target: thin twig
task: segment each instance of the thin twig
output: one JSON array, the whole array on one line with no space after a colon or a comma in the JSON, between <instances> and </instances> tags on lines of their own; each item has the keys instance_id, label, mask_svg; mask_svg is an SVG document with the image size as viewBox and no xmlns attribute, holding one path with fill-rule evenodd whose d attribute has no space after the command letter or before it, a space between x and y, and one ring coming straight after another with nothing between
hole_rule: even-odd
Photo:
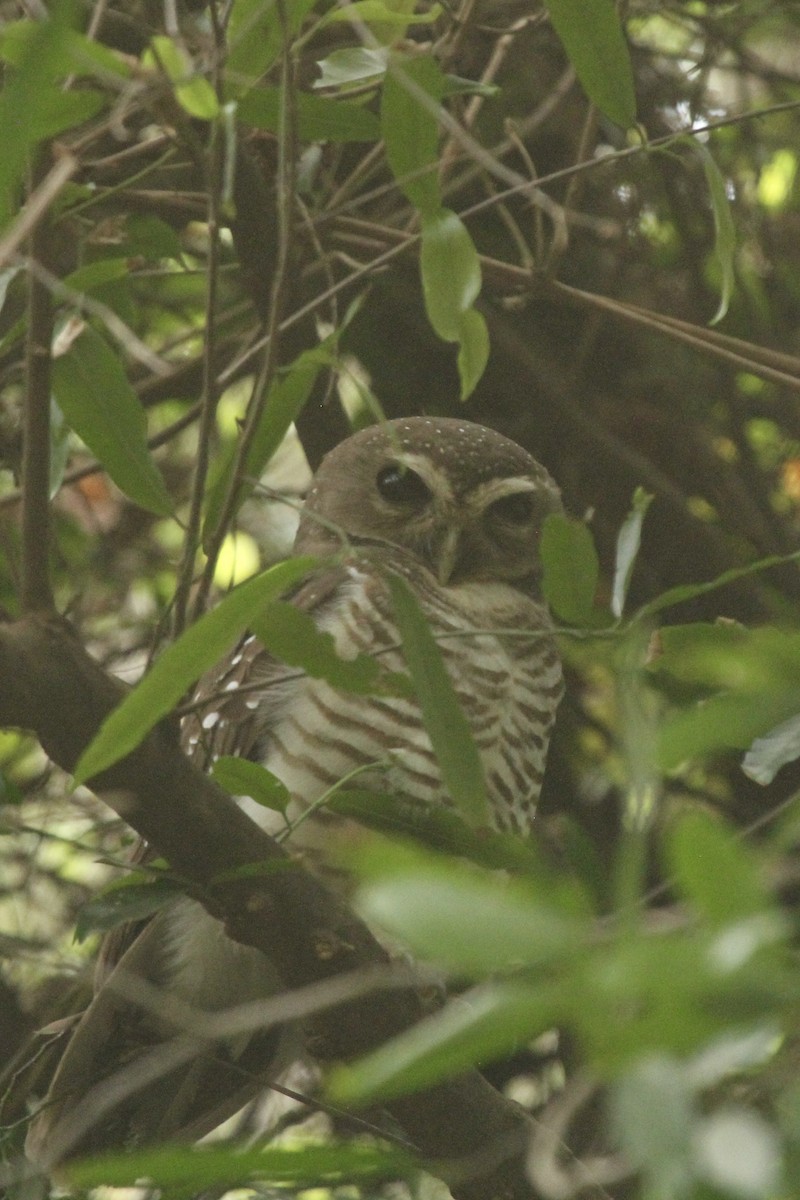
<instances>
[{"instance_id":1,"label":"thin twig","mask_svg":"<svg viewBox=\"0 0 800 1200\"><path fill-rule=\"evenodd\" d=\"M7 233L0 241L0 269L4 267L14 255L24 240L32 234L37 225L45 216L55 198L78 169L78 159L71 154L65 153L59 157L42 181L29 196L24 207Z\"/></svg>"},{"instance_id":2,"label":"thin twig","mask_svg":"<svg viewBox=\"0 0 800 1200\"><path fill-rule=\"evenodd\" d=\"M189 515L184 542L184 553L174 600L172 629L174 638L179 636L186 624L189 597L194 577L212 440L220 392L217 377L217 337L216 326L220 257L220 215L223 165L222 134L218 121L211 124L211 137L208 156L208 198L207 227L209 241L203 350L203 385L196 460L192 483ZM216 0L211 0L212 26L216 40L213 67L213 83L220 106L224 101L221 70L224 54L224 34L217 15Z\"/></svg>"},{"instance_id":3,"label":"thin twig","mask_svg":"<svg viewBox=\"0 0 800 1200\"><path fill-rule=\"evenodd\" d=\"M204 610L213 580L217 560L222 544L235 515L243 484L249 474L248 459L265 407L269 388L279 363L279 341L286 298L289 260L292 243L297 133L293 51L286 0L275 0L282 37L281 74L281 101L278 138L277 191L277 249L266 334L261 342L264 352L263 361L253 389L228 488L215 527L210 533L206 548L207 562L198 586L192 617L197 618Z\"/></svg>"},{"instance_id":4,"label":"thin twig","mask_svg":"<svg viewBox=\"0 0 800 1200\"><path fill-rule=\"evenodd\" d=\"M53 612L54 603L49 574L50 514L50 415L51 393L51 345L53 333L53 304L50 290L33 272L28 277L28 325L26 339L26 385L22 463L22 559L21 604L24 613ZM29 243L31 260L37 262L48 257L50 238L49 223L45 212L32 229ZM39 170L37 166L32 172L34 188Z\"/></svg>"}]
</instances>

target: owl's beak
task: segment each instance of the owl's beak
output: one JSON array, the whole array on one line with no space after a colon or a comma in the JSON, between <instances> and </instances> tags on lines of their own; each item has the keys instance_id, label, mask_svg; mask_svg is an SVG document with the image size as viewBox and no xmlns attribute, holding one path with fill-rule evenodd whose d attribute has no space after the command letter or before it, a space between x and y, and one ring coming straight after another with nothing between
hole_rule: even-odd
<instances>
[{"instance_id":1,"label":"owl's beak","mask_svg":"<svg viewBox=\"0 0 800 1200\"><path fill-rule=\"evenodd\" d=\"M449 583L459 559L460 545L462 529L451 525L446 528L438 550L436 573L439 584L444 587Z\"/></svg>"}]
</instances>

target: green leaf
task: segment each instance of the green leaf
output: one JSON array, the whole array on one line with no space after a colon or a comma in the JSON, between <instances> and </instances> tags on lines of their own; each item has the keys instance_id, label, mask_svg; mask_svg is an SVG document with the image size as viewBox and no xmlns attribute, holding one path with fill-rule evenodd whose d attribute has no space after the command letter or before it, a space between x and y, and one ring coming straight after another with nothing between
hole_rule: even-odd
<instances>
[{"instance_id":1,"label":"green leaf","mask_svg":"<svg viewBox=\"0 0 800 1200\"><path fill-rule=\"evenodd\" d=\"M452 801L470 824L477 826L489 824L486 788L481 759L469 726L444 665L439 648L408 584L398 576L390 575L389 581L396 621L401 638L404 653L418 697L425 725L438 761L445 787Z\"/></svg>"},{"instance_id":2,"label":"green leaf","mask_svg":"<svg viewBox=\"0 0 800 1200\"><path fill-rule=\"evenodd\" d=\"M234 0L227 26L227 52L225 77L226 99L236 99L261 79L275 63L281 54L283 35L278 5L262 0ZM307 16L318 0L292 0L286 10L289 37L293 37L300 29Z\"/></svg>"},{"instance_id":3,"label":"green leaf","mask_svg":"<svg viewBox=\"0 0 800 1200\"><path fill-rule=\"evenodd\" d=\"M328 1088L328 1097L336 1104L360 1104L418 1091L445 1078L451 1078L472 1065L488 1063L508 1054L555 1023L559 1009L555 1001L555 989L546 985L533 988L521 984L495 983L471 991L452 1001L439 1013L421 1022L352 1066L342 1067L332 1072Z\"/></svg>"},{"instance_id":4,"label":"green leaf","mask_svg":"<svg viewBox=\"0 0 800 1200\"><path fill-rule=\"evenodd\" d=\"M60 53L53 74L53 79L68 75L93 76L103 79L109 75L125 79L130 77L132 70L124 58L105 46L74 29L66 29L60 39ZM5 25L0 33L0 58L15 66L20 66L32 43L36 42L41 26L40 21L20 20ZM61 92L62 98L70 94Z\"/></svg>"},{"instance_id":5,"label":"green leaf","mask_svg":"<svg viewBox=\"0 0 800 1200\"><path fill-rule=\"evenodd\" d=\"M363 47L354 47L334 51L323 60L317 61L322 73L312 86L317 89L330 88L343 89L372 80L377 81L387 73L387 51L382 48L370 49Z\"/></svg>"},{"instance_id":6,"label":"green leaf","mask_svg":"<svg viewBox=\"0 0 800 1200\"><path fill-rule=\"evenodd\" d=\"M769 909L769 899L755 862L739 838L719 818L699 809L691 809L682 813L668 834L666 846L669 870L682 896L712 925L724 926Z\"/></svg>"},{"instance_id":7,"label":"green leaf","mask_svg":"<svg viewBox=\"0 0 800 1200\"><path fill-rule=\"evenodd\" d=\"M95 328L87 325L66 353L53 361L52 386L58 405L69 424L93 452L119 488L141 507L161 515L170 515L172 503L147 446L145 416L139 400L128 380L119 357Z\"/></svg>"},{"instance_id":8,"label":"green leaf","mask_svg":"<svg viewBox=\"0 0 800 1200\"><path fill-rule=\"evenodd\" d=\"M593 608L599 574L599 561L591 533L585 523L559 513L552 513L545 519L540 546L540 552L543 569L543 592L551 609L561 619L577 626L592 624Z\"/></svg>"},{"instance_id":9,"label":"green leaf","mask_svg":"<svg viewBox=\"0 0 800 1200\"><path fill-rule=\"evenodd\" d=\"M751 575L760 573L775 566L782 566L800 561L800 550L786 555L772 555L742 567L733 568L724 572L713 580L692 584L679 585L668 590L642 607L636 615L643 616L651 616L665 609L700 597Z\"/></svg>"},{"instance_id":10,"label":"green leaf","mask_svg":"<svg viewBox=\"0 0 800 1200\"><path fill-rule=\"evenodd\" d=\"M495 875L486 874L460 864L420 855L414 865L402 873L393 873L359 887L355 906L364 918L409 945L414 953L460 974L475 976L522 966L546 967L575 953L581 946L584 924L554 906L535 899L530 892Z\"/></svg>"},{"instance_id":11,"label":"green leaf","mask_svg":"<svg viewBox=\"0 0 800 1200\"><path fill-rule=\"evenodd\" d=\"M411 1176L413 1162L404 1151L348 1143L342 1146L304 1144L298 1147L244 1149L240 1146L166 1146L142 1150L128 1149L121 1153L96 1155L83 1161L70 1161L63 1173L71 1188L116 1187L131 1186L139 1180L147 1179L152 1187L168 1191L174 1197L221 1187L227 1189L256 1179L303 1188L331 1187L356 1181L389 1180Z\"/></svg>"},{"instance_id":12,"label":"green leaf","mask_svg":"<svg viewBox=\"0 0 800 1200\"><path fill-rule=\"evenodd\" d=\"M423 289L427 314L434 331L445 341L460 341L463 315L470 309L479 294L481 286L481 272L479 259L472 238L460 218L451 210L441 209L435 215L425 218L422 225L421 266Z\"/></svg>"},{"instance_id":13,"label":"green leaf","mask_svg":"<svg viewBox=\"0 0 800 1200\"><path fill-rule=\"evenodd\" d=\"M441 195L437 169L439 141L439 127L436 112L445 91L446 81L435 59L429 55L412 58L394 54L389 59L388 71L384 82L381 109L381 126L388 161L394 176L405 195L425 217L435 218L441 206ZM454 333L445 340L458 340L457 324Z\"/></svg>"},{"instance_id":14,"label":"green leaf","mask_svg":"<svg viewBox=\"0 0 800 1200\"><path fill-rule=\"evenodd\" d=\"M342 142L376 142L380 136L380 124L374 113L358 104L301 92L295 94L298 134L300 140ZM254 88L238 101L238 114L241 120L258 128L277 132L279 128L280 92L278 88Z\"/></svg>"},{"instance_id":15,"label":"green leaf","mask_svg":"<svg viewBox=\"0 0 800 1200\"><path fill-rule=\"evenodd\" d=\"M339 335L340 329L318 346L299 355L282 376L272 383L260 422L250 447L245 468L246 477L239 490L237 508L247 499L257 484L258 479L307 401L322 366L329 361L328 345ZM216 528L229 487L236 461L236 446L231 446L221 461L207 495L203 537L204 546Z\"/></svg>"},{"instance_id":16,"label":"green leaf","mask_svg":"<svg viewBox=\"0 0 800 1200\"><path fill-rule=\"evenodd\" d=\"M625 129L636 123L636 101L632 66L623 30L618 17L614 0L546 0L546 5L553 25L588 97L605 115Z\"/></svg>"},{"instance_id":17,"label":"green leaf","mask_svg":"<svg viewBox=\"0 0 800 1200\"><path fill-rule=\"evenodd\" d=\"M173 84L176 100L191 117L211 121L219 115L220 108L217 96L209 81L195 72L195 68L189 56L177 42L168 36L160 35L152 38L149 48L142 57L143 67L161 67Z\"/></svg>"},{"instance_id":18,"label":"green leaf","mask_svg":"<svg viewBox=\"0 0 800 1200\"><path fill-rule=\"evenodd\" d=\"M457 360L460 382L460 400L465 400L470 396L483 374L487 365L490 351L489 333L485 320L480 312L474 309L470 309L461 316L459 324L459 351Z\"/></svg>"},{"instance_id":19,"label":"green leaf","mask_svg":"<svg viewBox=\"0 0 800 1200\"><path fill-rule=\"evenodd\" d=\"M614 576L612 589L611 610L616 619L622 617L631 578L640 547L643 520L654 497L641 488L637 488L634 494L632 508L622 525L617 538Z\"/></svg>"},{"instance_id":20,"label":"green leaf","mask_svg":"<svg viewBox=\"0 0 800 1200\"><path fill-rule=\"evenodd\" d=\"M31 116L26 133L32 142L44 141L55 136L65 130L79 125L93 117L105 107L107 102L106 96L101 92L86 90L67 92L56 86L44 86L38 98L36 111Z\"/></svg>"},{"instance_id":21,"label":"green leaf","mask_svg":"<svg viewBox=\"0 0 800 1200\"><path fill-rule=\"evenodd\" d=\"M126 219L126 235L125 248L129 256L140 255L150 260L171 259L180 259L182 255L181 243L174 229L160 218L146 214L129 214Z\"/></svg>"},{"instance_id":22,"label":"green leaf","mask_svg":"<svg viewBox=\"0 0 800 1200\"><path fill-rule=\"evenodd\" d=\"M318 29L332 23L353 22L374 26L386 25L396 27L400 32L411 26L434 23L442 14L442 5L435 3L425 12L405 11L391 8L381 0L355 0L351 3L346 3L342 7L329 10L319 23Z\"/></svg>"},{"instance_id":23,"label":"green leaf","mask_svg":"<svg viewBox=\"0 0 800 1200\"><path fill-rule=\"evenodd\" d=\"M239 757L229 756L222 756L215 761L211 770L212 777L227 791L233 796L248 796L257 803L271 810L284 814L290 801L289 791L280 779L261 765Z\"/></svg>"},{"instance_id":24,"label":"green leaf","mask_svg":"<svg viewBox=\"0 0 800 1200\"><path fill-rule=\"evenodd\" d=\"M142 882L139 874L115 881L81 907L75 927L75 940L81 944L93 932L106 932L124 923L144 920L172 901L186 894L186 889L173 879L157 879L150 882Z\"/></svg>"},{"instance_id":25,"label":"green leaf","mask_svg":"<svg viewBox=\"0 0 800 1200\"><path fill-rule=\"evenodd\" d=\"M233 646L243 631L264 607L319 565L318 560L307 556L291 559L249 580L233 591L213 610L202 617L164 652L152 668L103 723L97 735L82 755L74 773L76 783L82 783L103 771L135 748L153 727L172 710L188 689Z\"/></svg>"},{"instance_id":26,"label":"green leaf","mask_svg":"<svg viewBox=\"0 0 800 1200\"><path fill-rule=\"evenodd\" d=\"M366 654L359 654L355 658L345 659L337 653L333 636L329 633L318 629L312 615L288 603L276 601L265 609L251 624L252 629L262 643L280 660L290 665L302 668L305 673L315 678L323 678L333 687L362 694L400 690L404 695L413 694L410 680L396 674L388 676L376 659Z\"/></svg>"},{"instance_id":27,"label":"green leaf","mask_svg":"<svg viewBox=\"0 0 800 1200\"><path fill-rule=\"evenodd\" d=\"M720 271L720 301L716 312L709 323L714 326L726 315L735 283L734 264L737 238L726 182L708 148L699 140L686 138L700 157L705 175L712 207L715 232L714 254Z\"/></svg>"},{"instance_id":28,"label":"green leaf","mask_svg":"<svg viewBox=\"0 0 800 1200\"><path fill-rule=\"evenodd\" d=\"M13 211L13 191L26 169L29 154L39 139L38 130L52 108L52 79L60 73L67 74L69 67L65 51L71 32L70 27L77 13L76 0L57 0L51 6L46 20L38 21L13 73L0 94L0 136L4 150L0 158L0 228L6 224Z\"/></svg>"}]
</instances>

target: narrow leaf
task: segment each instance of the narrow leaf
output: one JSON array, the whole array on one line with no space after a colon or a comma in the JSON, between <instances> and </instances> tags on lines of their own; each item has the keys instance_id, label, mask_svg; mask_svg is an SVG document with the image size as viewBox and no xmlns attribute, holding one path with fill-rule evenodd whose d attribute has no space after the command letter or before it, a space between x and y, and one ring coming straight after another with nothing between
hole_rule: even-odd
<instances>
[{"instance_id":1,"label":"narrow leaf","mask_svg":"<svg viewBox=\"0 0 800 1200\"><path fill-rule=\"evenodd\" d=\"M649 616L674 606L702 596L754 574L758 574L774 566L780 566L800 561L800 550L786 555L772 555L741 567L733 568L723 573L712 580L694 584L678 585L668 590L645 605L639 611L638 616Z\"/></svg>"},{"instance_id":2,"label":"narrow leaf","mask_svg":"<svg viewBox=\"0 0 800 1200\"><path fill-rule=\"evenodd\" d=\"M439 128L436 111L446 88L446 81L437 63L430 55L412 58L395 54L390 57L388 70L384 83L381 107L381 126L388 161L396 180L406 196L425 217L433 217L441 207L440 185L436 168L438 162Z\"/></svg>"},{"instance_id":3,"label":"narrow leaf","mask_svg":"<svg viewBox=\"0 0 800 1200\"><path fill-rule=\"evenodd\" d=\"M471 1065L487 1063L509 1053L553 1024L559 1013L551 987L531 987L511 983L489 985L451 1001L441 1012L419 1024L353 1065L335 1070L330 1077L328 1094L334 1103L359 1104L417 1091L443 1079L450 1078Z\"/></svg>"},{"instance_id":4,"label":"narrow leaf","mask_svg":"<svg viewBox=\"0 0 800 1200\"><path fill-rule=\"evenodd\" d=\"M235 756L222 756L215 761L211 770L212 777L227 791L233 796L247 796L264 807L284 814L290 801L289 791L280 779L260 764Z\"/></svg>"},{"instance_id":5,"label":"narrow leaf","mask_svg":"<svg viewBox=\"0 0 800 1200\"><path fill-rule=\"evenodd\" d=\"M76 783L84 782L107 768L133 750L156 724L171 711L190 686L231 648L243 631L265 606L317 566L319 561L309 557L299 557L285 562L246 582L232 592L213 610L206 614L165 651L152 668L103 723L97 735L81 757L74 773Z\"/></svg>"},{"instance_id":6,"label":"narrow leaf","mask_svg":"<svg viewBox=\"0 0 800 1200\"><path fill-rule=\"evenodd\" d=\"M624 34L613 0L546 0L546 5L553 25L588 97L605 115L625 129L636 123L636 103L632 65Z\"/></svg>"},{"instance_id":7,"label":"narrow leaf","mask_svg":"<svg viewBox=\"0 0 800 1200\"><path fill-rule=\"evenodd\" d=\"M144 509L168 516L172 510L171 500L147 447L145 416L138 398L127 378L121 361L101 335L90 326L86 326L66 353L54 359L52 387L58 404L68 423L93 452L119 488Z\"/></svg>"},{"instance_id":8,"label":"narrow leaf","mask_svg":"<svg viewBox=\"0 0 800 1200\"><path fill-rule=\"evenodd\" d=\"M460 218L451 210L441 209L423 221L420 257L423 289L427 314L434 331L445 341L460 341L463 316L471 307L480 292L481 284L480 262L472 238Z\"/></svg>"},{"instance_id":9,"label":"narrow leaf","mask_svg":"<svg viewBox=\"0 0 800 1200\"><path fill-rule=\"evenodd\" d=\"M245 478L239 490L238 505L242 504L252 492L261 474L280 445L288 430L306 403L322 366L327 360L327 345L330 338L325 343L301 354L280 378L272 383L262 416L249 450L245 468ZM230 484L235 464L236 448L232 445L223 457L207 496L203 540L206 545L210 533L215 530Z\"/></svg>"},{"instance_id":10,"label":"narrow leaf","mask_svg":"<svg viewBox=\"0 0 800 1200\"><path fill-rule=\"evenodd\" d=\"M549 605L560 619L579 626L591 623L594 601L599 575L599 561L591 533L585 523L558 513L550 515L545 519L540 547L543 570L543 591Z\"/></svg>"},{"instance_id":11,"label":"narrow leaf","mask_svg":"<svg viewBox=\"0 0 800 1200\"><path fill-rule=\"evenodd\" d=\"M119 1153L95 1155L82 1161L72 1161L62 1170L72 1189L131 1186L141 1179L147 1179L152 1187L167 1191L174 1197L220 1188L226 1190L256 1179L318 1190L321 1183L333 1186L350 1182L402 1178L411 1173L413 1164L402 1150L347 1143L343 1146L303 1144L299 1146L244 1149L240 1146L160 1146L149 1149L128 1149Z\"/></svg>"},{"instance_id":12,"label":"narrow leaf","mask_svg":"<svg viewBox=\"0 0 800 1200\"><path fill-rule=\"evenodd\" d=\"M620 529L617 540L614 576L612 590L611 611L618 620L622 616L631 578L640 547L643 520L654 497L641 488L637 488L634 494L632 508Z\"/></svg>"},{"instance_id":13,"label":"narrow leaf","mask_svg":"<svg viewBox=\"0 0 800 1200\"><path fill-rule=\"evenodd\" d=\"M93 932L106 932L124 923L146 919L172 901L186 894L185 888L173 879L157 879L150 882L141 882L139 875L117 881L97 894L80 909L75 927L75 940L81 944Z\"/></svg>"},{"instance_id":14,"label":"narrow leaf","mask_svg":"<svg viewBox=\"0 0 800 1200\"><path fill-rule=\"evenodd\" d=\"M475 309L470 309L462 314L459 326L459 350L457 362L460 381L460 397L462 401L467 399L474 390L481 378L488 362L490 347L488 328L482 314Z\"/></svg>"},{"instance_id":15,"label":"narrow leaf","mask_svg":"<svg viewBox=\"0 0 800 1200\"><path fill-rule=\"evenodd\" d=\"M708 148L701 142L695 139L688 139L700 157L707 182L713 215L715 232L714 254L720 270L720 301L716 312L709 323L713 326L719 322L727 313L735 282L734 265L736 246L736 231L725 180Z\"/></svg>"},{"instance_id":16,"label":"narrow leaf","mask_svg":"<svg viewBox=\"0 0 800 1200\"><path fill-rule=\"evenodd\" d=\"M453 803L470 823L477 826L488 824L488 807L482 762L469 726L444 665L439 648L408 584L398 576L392 575L389 580L396 621L402 641L404 653L418 697L425 725L440 767L443 781Z\"/></svg>"},{"instance_id":17,"label":"narrow leaf","mask_svg":"<svg viewBox=\"0 0 800 1200\"><path fill-rule=\"evenodd\" d=\"M333 637L330 633L318 629L312 615L286 602L276 601L265 609L252 624L253 631L264 645L280 660L290 665L302 668L305 673L315 678L323 678L332 686L344 690L363 694L402 690L404 694L413 693L409 680L394 673L390 678L376 659L366 654L359 654L355 658L345 659L338 655Z\"/></svg>"}]
</instances>

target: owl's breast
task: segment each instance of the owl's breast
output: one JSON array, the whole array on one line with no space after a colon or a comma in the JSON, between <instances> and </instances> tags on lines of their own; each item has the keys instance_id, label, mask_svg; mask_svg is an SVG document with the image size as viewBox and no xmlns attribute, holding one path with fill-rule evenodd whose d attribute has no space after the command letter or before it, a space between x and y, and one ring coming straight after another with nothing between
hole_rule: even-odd
<instances>
[{"instance_id":1,"label":"owl's breast","mask_svg":"<svg viewBox=\"0 0 800 1200\"><path fill-rule=\"evenodd\" d=\"M544 609L505 584L474 584L452 589L416 589L482 757L494 826L500 829L526 833L539 795L550 728L561 691L561 671ZM264 744L263 764L283 781L292 795L290 820L318 805L344 779L361 789L386 791L426 804L449 804L437 761L416 700L395 694L365 695L335 689L324 681L307 677L296 682ZM375 576L355 571L342 594L319 624L333 636L338 652L347 659L363 652L377 655L388 671L406 670L386 584ZM274 833L275 820L266 818Z\"/></svg>"}]
</instances>

